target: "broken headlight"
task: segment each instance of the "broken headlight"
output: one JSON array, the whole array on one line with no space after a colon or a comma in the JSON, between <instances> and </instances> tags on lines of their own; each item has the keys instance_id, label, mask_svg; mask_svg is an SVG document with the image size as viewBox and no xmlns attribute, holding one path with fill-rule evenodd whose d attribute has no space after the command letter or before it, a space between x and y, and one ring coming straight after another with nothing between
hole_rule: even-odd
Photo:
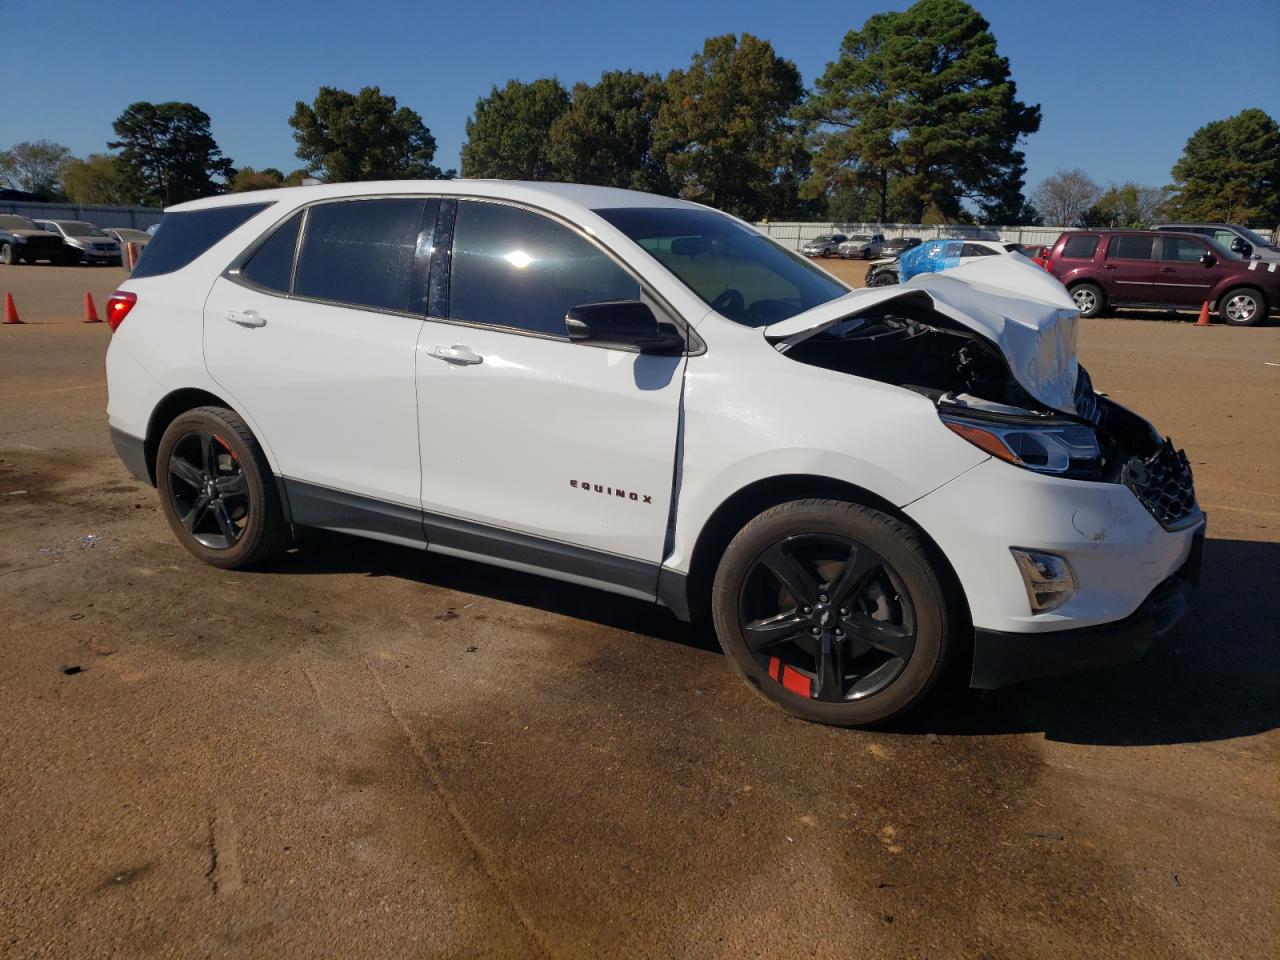
<instances>
[{"instance_id":1,"label":"broken headlight","mask_svg":"<svg viewBox=\"0 0 1280 960\"><path fill-rule=\"evenodd\" d=\"M1065 420L1023 421L978 417L963 417L948 413L941 416L942 421L950 430L999 459L1044 474L1082 479L1101 479L1103 460L1100 446L1094 430L1081 423Z\"/></svg>"}]
</instances>

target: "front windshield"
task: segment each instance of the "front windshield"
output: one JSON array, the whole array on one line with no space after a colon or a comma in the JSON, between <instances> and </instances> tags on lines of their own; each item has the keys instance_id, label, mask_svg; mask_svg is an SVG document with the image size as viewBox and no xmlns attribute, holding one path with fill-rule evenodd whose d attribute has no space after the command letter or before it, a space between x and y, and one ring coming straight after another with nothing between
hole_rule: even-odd
<instances>
[{"instance_id":1,"label":"front windshield","mask_svg":"<svg viewBox=\"0 0 1280 960\"><path fill-rule=\"evenodd\" d=\"M637 243L708 305L733 321L755 328L775 323L848 293L850 289L820 268L775 243L757 231L719 213L704 209L632 207L594 211Z\"/></svg>"},{"instance_id":2,"label":"front windshield","mask_svg":"<svg viewBox=\"0 0 1280 960\"><path fill-rule=\"evenodd\" d=\"M72 237L108 237L105 232L87 223L77 222L62 222L60 225L65 235Z\"/></svg>"},{"instance_id":3,"label":"front windshield","mask_svg":"<svg viewBox=\"0 0 1280 960\"><path fill-rule=\"evenodd\" d=\"M870 235L855 235L849 238L849 242L855 243L868 242L870 241Z\"/></svg>"}]
</instances>

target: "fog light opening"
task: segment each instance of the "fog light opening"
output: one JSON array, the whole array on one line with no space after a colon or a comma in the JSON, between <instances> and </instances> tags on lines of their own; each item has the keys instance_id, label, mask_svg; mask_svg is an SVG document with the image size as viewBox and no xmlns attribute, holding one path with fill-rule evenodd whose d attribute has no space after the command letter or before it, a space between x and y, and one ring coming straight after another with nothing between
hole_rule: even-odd
<instances>
[{"instance_id":1,"label":"fog light opening","mask_svg":"<svg viewBox=\"0 0 1280 960\"><path fill-rule=\"evenodd\" d=\"M1071 566L1065 558L1052 554L1020 548L1010 548L1024 581L1030 607L1033 614L1049 612L1063 605L1074 596L1077 590L1077 583Z\"/></svg>"}]
</instances>

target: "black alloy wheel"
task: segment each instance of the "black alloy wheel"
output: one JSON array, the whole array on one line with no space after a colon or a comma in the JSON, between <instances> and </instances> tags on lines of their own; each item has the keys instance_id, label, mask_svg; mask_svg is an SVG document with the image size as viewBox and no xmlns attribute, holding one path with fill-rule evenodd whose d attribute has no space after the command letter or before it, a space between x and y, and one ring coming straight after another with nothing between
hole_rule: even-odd
<instances>
[{"instance_id":1,"label":"black alloy wheel","mask_svg":"<svg viewBox=\"0 0 1280 960\"><path fill-rule=\"evenodd\" d=\"M212 432L192 431L178 438L167 464L171 508L185 530L198 542L209 549L223 550L233 547L241 538L248 523L252 507L242 466L226 441Z\"/></svg>"},{"instance_id":2,"label":"black alloy wheel","mask_svg":"<svg viewBox=\"0 0 1280 960\"><path fill-rule=\"evenodd\" d=\"M266 559L288 543L291 533L277 484L263 450L240 416L223 407L204 406L183 413L170 423L160 440L156 456L155 473L162 511L176 537L190 553L212 565L232 570L247 567Z\"/></svg>"},{"instance_id":3,"label":"black alloy wheel","mask_svg":"<svg viewBox=\"0 0 1280 960\"><path fill-rule=\"evenodd\" d=\"M910 593L893 567L868 546L834 534L808 534L784 538L762 551L741 584L738 615L747 645L759 665L790 692L816 700L838 703L865 698L883 690L901 675L915 648L915 615Z\"/></svg>"},{"instance_id":4,"label":"black alloy wheel","mask_svg":"<svg viewBox=\"0 0 1280 960\"><path fill-rule=\"evenodd\" d=\"M787 502L763 511L734 537L721 558L712 589L712 609L717 635L731 665L756 692L798 717L831 725L860 726L881 722L910 708L926 695L943 672L952 641L952 625L964 622L963 608L919 534L900 519L851 501L810 499Z\"/></svg>"}]
</instances>

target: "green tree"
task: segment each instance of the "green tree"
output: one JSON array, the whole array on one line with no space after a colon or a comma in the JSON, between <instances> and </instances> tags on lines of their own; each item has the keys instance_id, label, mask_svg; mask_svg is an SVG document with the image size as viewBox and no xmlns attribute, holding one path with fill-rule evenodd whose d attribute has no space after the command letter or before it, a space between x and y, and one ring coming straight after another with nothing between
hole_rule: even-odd
<instances>
[{"instance_id":1,"label":"green tree","mask_svg":"<svg viewBox=\"0 0 1280 960\"><path fill-rule=\"evenodd\" d=\"M665 159L667 171L680 194L751 220L765 215L784 216L797 210L799 185L808 174L809 156L797 124L789 116L805 94L796 64L777 55L770 43L749 34L728 34L707 39L686 70L673 70L666 79L667 94L655 122L653 151Z\"/></svg>"},{"instance_id":2,"label":"green tree","mask_svg":"<svg viewBox=\"0 0 1280 960\"><path fill-rule=\"evenodd\" d=\"M570 106L569 94L556 78L541 78L528 83L511 80L501 89L493 87L490 94L477 100L474 116L466 122L467 140L461 151L463 176L470 177L533 180L557 180L557 171L551 156L549 130Z\"/></svg>"},{"instance_id":3,"label":"green tree","mask_svg":"<svg viewBox=\"0 0 1280 960\"><path fill-rule=\"evenodd\" d=\"M230 187L230 192L244 192L276 188L284 186L284 174L278 169L269 167L258 170L245 166L237 169Z\"/></svg>"},{"instance_id":4,"label":"green tree","mask_svg":"<svg viewBox=\"0 0 1280 960\"><path fill-rule=\"evenodd\" d=\"M999 56L988 22L964 0L920 0L905 11L876 14L843 38L838 59L830 63L798 116L813 127L814 173L805 190L815 195L844 184L880 185L883 214L894 197L903 201L915 222L932 206L949 219L960 219L966 201L983 217L1020 206L1025 163L1017 142L1040 128L1040 109L1018 101L1007 58Z\"/></svg>"},{"instance_id":5,"label":"green tree","mask_svg":"<svg viewBox=\"0 0 1280 960\"><path fill-rule=\"evenodd\" d=\"M1209 123L1197 130L1188 140L1183 154L1172 169L1173 181L1170 214L1179 219L1220 221L1271 226L1280 223L1280 128L1275 120L1261 109L1251 108L1226 119Z\"/></svg>"},{"instance_id":6,"label":"green tree","mask_svg":"<svg viewBox=\"0 0 1280 960\"><path fill-rule=\"evenodd\" d=\"M394 96L382 94L378 86L362 88L357 94L331 87L321 87L312 105L298 100L289 122L298 145L296 155L328 183L394 179L438 179L445 175L433 162L437 142L418 113L407 107L399 107Z\"/></svg>"},{"instance_id":7,"label":"green tree","mask_svg":"<svg viewBox=\"0 0 1280 960\"><path fill-rule=\"evenodd\" d=\"M118 139L108 143L108 148L121 150L119 156L142 201L166 206L221 192L235 172L231 160L223 156L211 133L209 116L193 104L181 102L154 103L138 102L129 106L112 125Z\"/></svg>"},{"instance_id":8,"label":"green tree","mask_svg":"<svg viewBox=\"0 0 1280 960\"><path fill-rule=\"evenodd\" d=\"M70 202L90 204L134 205L144 201L137 181L117 156L105 153L94 153L84 159L70 158L63 165L61 175L64 190Z\"/></svg>"},{"instance_id":9,"label":"green tree","mask_svg":"<svg viewBox=\"0 0 1280 960\"><path fill-rule=\"evenodd\" d=\"M26 141L16 144L8 150L0 151L0 186L35 194L42 199L56 199L61 193L60 173L64 164L70 157L70 151L63 145L42 139L34 142Z\"/></svg>"},{"instance_id":10,"label":"green tree","mask_svg":"<svg viewBox=\"0 0 1280 960\"><path fill-rule=\"evenodd\" d=\"M1166 190L1157 187L1145 186L1132 182L1119 185L1111 184L1082 216L1081 221L1085 227L1139 228L1148 226L1162 212L1167 200Z\"/></svg>"},{"instance_id":11,"label":"green tree","mask_svg":"<svg viewBox=\"0 0 1280 960\"><path fill-rule=\"evenodd\" d=\"M569 107L557 117L550 128L548 158L557 178L565 181L633 189L670 194L671 186L663 158L655 156L652 147L652 128L665 97L666 88L660 76L629 71L604 72L596 85L581 83L574 86Z\"/></svg>"}]
</instances>

